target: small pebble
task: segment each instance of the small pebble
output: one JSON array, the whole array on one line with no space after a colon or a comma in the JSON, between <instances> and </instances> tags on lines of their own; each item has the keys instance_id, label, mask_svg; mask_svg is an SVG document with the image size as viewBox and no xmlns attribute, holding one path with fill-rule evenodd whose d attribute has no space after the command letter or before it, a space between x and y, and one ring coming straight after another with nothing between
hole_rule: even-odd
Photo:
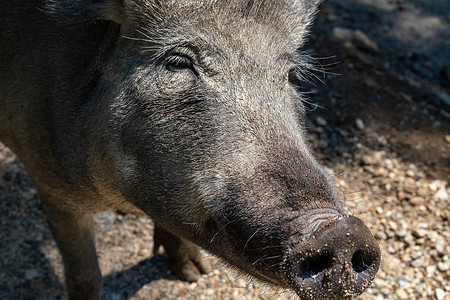
<instances>
[{"instance_id":1,"label":"small pebble","mask_svg":"<svg viewBox=\"0 0 450 300\"><path fill-rule=\"evenodd\" d=\"M445 272L450 269L450 267L449 263L439 262L437 265L438 270L442 272Z\"/></svg>"},{"instance_id":2,"label":"small pebble","mask_svg":"<svg viewBox=\"0 0 450 300\"><path fill-rule=\"evenodd\" d=\"M364 130L365 129L365 125L362 119L357 118L355 121L356 128L360 130Z\"/></svg>"},{"instance_id":3,"label":"small pebble","mask_svg":"<svg viewBox=\"0 0 450 300\"><path fill-rule=\"evenodd\" d=\"M433 198L438 201L445 201L449 200L449 195L447 191L443 188L441 188L434 194Z\"/></svg>"},{"instance_id":4,"label":"small pebble","mask_svg":"<svg viewBox=\"0 0 450 300\"><path fill-rule=\"evenodd\" d=\"M37 270L35 269L28 269L27 271L26 269L25 275L25 279L26 279L30 280L39 276L39 274Z\"/></svg>"},{"instance_id":5,"label":"small pebble","mask_svg":"<svg viewBox=\"0 0 450 300\"><path fill-rule=\"evenodd\" d=\"M410 203L415 206L424 205L425 203L425 199L424 197L416 196L415 197L411 197L409 200L409 204Z\"/></svg>"},{"instance_id":6,"label":"small pebble","mask_svg":"<svg viewBox=\"0 0 450 300\"><path fill-rule=\"evenodd\" d=\"M450 134L447 134L447 136L446 134L444 139L446 143L450 143Z\"/></svg>"},{"instance_id":7,"label":"small pebble","mask_svg":"<svg viewBox=\"0 0 450 300\"><path fill-rule=\"evenodd\" d=\"M404 299L410 299L409 294L402 288L398 288L396 291L396 295L401 299L403 300Z\"/></svg>"},{"instance_id":8,"label":"small pebble","mask_svg":"<svg viewBox=\"0 0 450 300\"><path fill-rule=\"evenodd\" d=\"M115 293L111 293L109 296L110 299L113 300L118 300L122 299L122 296L119 294Z\"/></svg>"},{"instance_id":9,"label":"small pebble","mask_svg":"<svg viewBox=\"0 0 450 300\"><path fill-rule=\"evenodd\" d=\"M437 288L435 292L435 297L436 295L437 300L444 300L446 295L445 291L439 288Z\"/></svg>"},{"instance_id":10,"label":"small pebble","mask_svg":"<svg viewBox=\"0 0 450 300\"><path fill-rule=\"evenodd\" d=\"M403 229L396 231L396 236L399 237L403 238L404 237L407 235L407 231Z\"/></svg>"},{"instance_id":11,"label":"small pebble","mask_svg":"<svg viewBox=\"0 0 450 300\"><path fill-rule=\"evenodd\" d=\"M425 262L420 258L415 260L414 259L411 263L411 266L415 268L420 268L425 266Z\"/></svg>"},{"instance_id":12,"label":"small pebble","mask_svg":"<svg viewBox=\"0 0 450 300\"><path fill-rule=\"evenodd\" d=\"M316 121L319 126L327 126L327 121L323 118L319 116L319 117L316 118Z\"/></svg>"}]
</instances>

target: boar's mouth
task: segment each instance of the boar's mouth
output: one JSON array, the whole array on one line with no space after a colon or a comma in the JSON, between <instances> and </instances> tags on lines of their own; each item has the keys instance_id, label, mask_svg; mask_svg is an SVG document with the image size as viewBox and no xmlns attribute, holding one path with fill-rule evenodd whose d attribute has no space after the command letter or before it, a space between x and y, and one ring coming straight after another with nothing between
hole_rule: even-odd
<instances>
[{"instance_id":1,"label":"boar's mouth","mask_svg":"<svg viewBox=\"0 0 450 300\"><path fill-rule=\"evenodd\" d=\"M286 246L271 252L270 248L264 250L265 254L258 253L259 259L245 251L245 259L248 263L238 262L231 258L229 262L258 279L279 287L293 289L302 300L327 299L350 299L359 295L368 287L377 274L380 265L381 257L379 245L365 224L358 218L348 215L339 215L324 220L318 220L313 227L317 228L308 236L294 246ZM248 239L244 248L250 248L251 241L258 238L253 237ZM237 232L227 230L228 238ZM240 252L244 253L241 245ZM231 226L236 229L240 226ZM299 240L299 236L294 239Z\"/></svg>"}]
</instances>

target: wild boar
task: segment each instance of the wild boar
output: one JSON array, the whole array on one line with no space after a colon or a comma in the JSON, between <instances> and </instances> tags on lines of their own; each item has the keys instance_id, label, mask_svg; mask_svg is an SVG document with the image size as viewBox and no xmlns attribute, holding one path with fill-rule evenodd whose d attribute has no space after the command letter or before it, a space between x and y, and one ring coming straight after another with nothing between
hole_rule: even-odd
<instances>
[{"instance_id":1,"label":"wild boar","mask_svg":"<svg viewBox=\"0 0 450 300\"><path fill-rule=\"evenodd\" d=\"M0 138L19 155L41 194L50 226L63 258L69 299L100 299L102 278L97 260L94 239L93 214L109 208L149 215L156 223L155 244L164 246L172 271L182 280L195 281L201 273L209 270L200 255L197 245L220 257L244 272L271 284L294 289L301 299L346 299L362 293L376 275L380 262L380 250L377 242L361 220L346 214L333 181L311 154L305 136L305 108L297 85L308 66L300 50L318 2L311 0L226 0L16 0L3 3L0 13Z\"/></svg>"}]
</instances>

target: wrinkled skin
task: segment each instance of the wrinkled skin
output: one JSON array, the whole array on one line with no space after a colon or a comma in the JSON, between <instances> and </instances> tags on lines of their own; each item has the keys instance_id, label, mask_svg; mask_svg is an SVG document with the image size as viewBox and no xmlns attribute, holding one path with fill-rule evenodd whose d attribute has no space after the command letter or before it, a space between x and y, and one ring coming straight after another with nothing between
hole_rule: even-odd
<instances>
[{"instance_id":1,"label":"wrinkled skin","mask_svg":"<svg viewBox=\"0 0 450 300\"><path fill-rule=\"evenodd\" d=\"M59 1L17 0L5 3L0 14L0 105L0 138L20 156L42 195L49 223L64 259L67 288L71 299L99 299L101 291L101 275L96 258L92 217L94 213L112 207L127 212L148 214L156 223L155 250L164 245L171 269L182 279L194 282L200 274L210 271L194 244L201 246L248 274L275 285L294 288L302 299L330 298L342 299L361 293L375 276L379 263L379 247L362 222L342 217L344 211L332 181L310 153L304 133L304 108L297 84L308 63L299 51L317 3L309 0L287 1L165 1L147 0ZM322 246L311 241L314 232L320 241L336 234L335 226L352 232L354 225L364 229L364 236L349 234L353 239L338 245L346 249L361 239L373 248L351 253L373 253L372 257L359 259L363 268L370 271L356 287L350 281L332 286L324 281L336 281L337 268L325 270L314 255L310 262L303 259ZM343 256L327 258L329 249L324 259L348 266ZM309 281L326 287L316 292ZM349 255L353 263L360 257Z\"/></svg>"}]
</instances>

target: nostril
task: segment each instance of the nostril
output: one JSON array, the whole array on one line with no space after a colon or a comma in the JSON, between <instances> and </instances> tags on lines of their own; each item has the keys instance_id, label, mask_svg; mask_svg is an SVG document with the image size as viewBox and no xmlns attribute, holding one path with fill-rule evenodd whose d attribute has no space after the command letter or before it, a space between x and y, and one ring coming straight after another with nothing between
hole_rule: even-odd
<instances>
[{"instance_id":1,"label":"nostril","mask_svg":"<svg viewBox=\"0 0 450 300\"><path fill-rule=\"evenodd\" d=\"M368 269L373 263L376 258L372 255L368 254L361 250L357 250L353 255L351 261L353 270L358 273L361 273Z\"/></svg>"},{"instance_id":2,"label":"nostril","mask_svg":"<svg viewBox=\"0 0 450 300\"><path fill-rule=\"evenodd\" d=\"M325 270L330 268L333 264L333 255L327 252L326 252L308 258L304 260L300 263L299 269L300 277L304 279L317 277L316 276L320 273Z\"/></svg>"}]
</instances>

